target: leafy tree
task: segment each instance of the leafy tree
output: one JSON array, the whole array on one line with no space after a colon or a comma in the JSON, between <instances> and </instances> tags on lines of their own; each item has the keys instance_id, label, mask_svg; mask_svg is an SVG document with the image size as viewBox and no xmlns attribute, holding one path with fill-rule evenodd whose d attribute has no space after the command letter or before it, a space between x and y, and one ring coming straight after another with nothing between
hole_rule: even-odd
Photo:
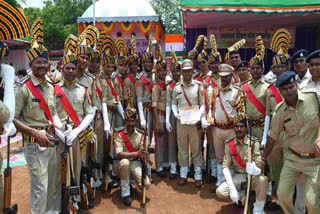
<instances>
[{"instance_id":1,"label":"leafy tree","mask_svg":"<svg viewBox=\"0 0 320 214\"><path fill-rule=\"evenodd\" d=\"M48 50L60 49L64 49L64 42L68 35L71 34L77 35L77 24L76 19L83 14L86 9L92 4L92 0L57 0L49 1L49 0L44 2L45 5L41 11L39 8L25 8L24 11L30 25L30 27L37 17L41 15L43 19L44 33L44 44Z\"/></svg>"},{"instance_id":2,"label":"leafy tree","mask_svg":"<svg viewBox=\"0 0 320 214\"><path fill-rule=\"evenodd\" d=\"M179 14L178 9L177 9L180 4L180 0L149 0L157 15L158 14L159 15L164 25L166 32L166 34L181 34L181 26Z\"/></svg>"}]
</instances>

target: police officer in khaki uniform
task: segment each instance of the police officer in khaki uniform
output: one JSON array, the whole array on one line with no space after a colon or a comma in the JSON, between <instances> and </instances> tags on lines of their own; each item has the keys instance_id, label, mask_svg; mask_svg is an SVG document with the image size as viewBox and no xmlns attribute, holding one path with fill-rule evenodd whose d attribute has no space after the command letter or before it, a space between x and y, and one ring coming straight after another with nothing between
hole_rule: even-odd
<instances>
[{"instance_id":1,"label":"police officer in khaki uniform","mask_svg":"<svg viewBox=\"0 0 320 214\"><path fill-rule=\"evenodd\" d=\"M149 155L148 151L143 148L144 137L149 138L144 135L142 131L137 129L138 121L136 110L132 109L128 106L130 108L125 110L125 128L116 129L116 133L114 135L114 146L115 154L117 159L114 163L113 168L116 175L120 177L121 187L121 194L122 200L125 205L129 206L131 205L130 188L130 181L133 180L133 183L141 187L142 169L141 160L147 160ZM147 189L149 188L151 184L148 176L144 183Z\"/></svg>"},{"instance_id":2,"label":"police officer in khaki uniform","mask_svg":"<svg viewBox=\"0 0 320 214\"><path fill-rule=\"evenodd\" d=\"M166 129L166 86L165 82L166 74L166 70L167 66L165 61L163 59L162 52L159 45L157 43L157 54L158 56L156 66L156 74L157 80L152 89L152 103L154 123L154 128L153 126L155 137L155 151L156 169L157 175L163 178L166 177L166 173L164 170L165 165L168 165L168 133Z\"/></svg>"},{"instance_id":3,"label":"police officer in khaki uniform","mask_svg":"<svg viewBox=\"0 0 320 214\"><path fill-rule=\"evenodd\" d=\"M114 87L116 92L118 96L118 100L122 108L122 110L125 105L124 100L124 81L126 77L127 73L127 66L128 58L127 56L128 52L128 48L123 38L119 37L118 37L115 42L119 56L118 54L116 62L117 69L115 73L115 77L113 81ZM124 118L123 115L118 112L116 114L115 121L115 128L123 127L123 122Z\"/></svg>"},{"instance_id":4,"label":"police officer in khaki uniform","mask_svg":"<svg viewBox=\"0 0 320 214\"><path fill-rule=\"evenodd\" d=\"M38 214L50 211L58 211L60 208L60 195L56 193L56 170L57 162L56 151L52 144L48 138L52 137L54 127L56 133L64 128L58 116L55 108L54 89L52 83L48 82L45 77L49 67L48 58L48 50L42 45L43 39L42 24L43 22L41 17L38 17L32 26L31 31L38 28L37 35L32 35L33 46L27 53L29 63L32 73L21 80L16 84L15 91L16 104L15 113L15 118L14 123L18 131L24 134L25 155L31 179L30 202L30 212ZM42 102L46 107L42 108Z\"/></svg>"},{"instance_id":5,"label":"police officer in khaki uniform","mask_svg":"<svg viewBox=\"0 0 320 214\"><path fill-rule=\"evenodd\" d=\"M297 73L296 76L296 81L300 84L305 81L312 77L309 71L307 60L309 53L308 51L304 49L300 49L293 54L292 59L294 71Z\"/></svg>"},{"instance_id":6,"label":"police officer in khaki uniform","mask_svg":"<svg viewBox=\"0 0 320 214\"><path fill-rule=\"evenodd\" d=\"M182 70L183 82L177 83L173 91L172 98L172 109L174 116L178 119L177 126L179 157L180 171L180 175L179 184L182 185L186 184L187 180L187 176L189 159L189 145L191 150L194 167L195 172L194 177L196 181L196 186L200 188L202 185L202 175L201 168L202 162L199 138L197 124L196 126L196 121L185 121L185 125L181 123L181 113L182 109L194 107L195 108L200 108L200 116L203 112L203 96L201 96L201 84L198 82L192 79L193 71L193 65L191 60L184 60L182 64ZM195 118L195 120L199 118Z\"/></svg>"},{"instance_id":7,"label":"police officer in khaki uniform","mask_svg":"<svg viewBox=\"0 0 320 214\"><path fill-rule=\"evenodd\" d=\"M181 74L181 65L178 61L175 52L171 49L171 54L173 58L173 61L170 66L171 74L171 78L169 79L173 79L167 84L166 95L166 128L168 132L168 159L170 166L170 173L169 178L172 180L176 178L177 170L178 148L177 143L178 145L177 138L177 119L175 118L171 109L172 99L172 94L175 87L178 82L180 82Z\"/></svg>"},{"instance_id":8,"label":"police officer in khaki uniform","mask_svg":"<svg viewBox=\"0 0 320 214\"><path fill-rule=\"evenodd\" d=\"M210 40L211 52L208 57L209 67L209 68L212 72L211 77L212 81L217 85L220 85L220 77L218 73L219 71L219 66L222 62L221 54L218 52L217 48L216 39L214 35L213 34L210 36Z\"/></svg>"},{"instance_id":9,"label":"police officer in khaki uniform","mask_svg":"<svg viewBox=\"0 0 320 214\"><path fill-rule=\"evenodd\" d=\"M11 66L4 64L1 63L1 58L8 55L9 51L7 45L0 41L0 74L3 79L4 85L4 92L3 101L4 102L0 101L0 118L1 134L5 134L7 136L11 136L15 134L16 132L15 126L13 125L12 121L14 117L15 103L15 99L11 99L14 95L14 91L13 87L15 74L14 68ZM2 172L0 172L0 209L2 212L3 208L3 203L2 203L4 200L3 196L4 190L2 176ZM0 164L2 167L3 159L1 152L0 153Z\"/></svg>"},{"instance_id":10,"label":"police officer in khaki uniform","mask_svg":"<svg viewBox=\"0 0 320 214\"><path fill-rule=\"evenodd\" d=\"M129 102L133 108L137 109L137 101L135 91L135 84L137 72L138 68L139 68L140 60L139 56L136 53L136 40L134 36L132 35L130 46L131 50L131 54L128 58L128 64L129 72L125 78L123 85L124 94L124 98L125 108L126 108Z\"/></svg>"},{"instance_id":11,"label":"police officer in khaki uniform","mask_svg":"<svg viewBox=\"0 0 320 214\"><path fill-rule=\"evenodd\" d=\"M239 77L240 82L236 84L239 86L241 86L245 83L250 81L251 80L251 76L249 70L249 63L246 61L241 61L237 66L235 70L236 70L236 72Z\"/></svg>"},{"instance_id":12,"label":"police officer in khaki uniform","mask_svg":"<svg viewBox=\"0 0 320 214\"><path fill-rule=\"evenodd\" d=\"M215 127L213 129L212 135L216 154L217 164L217 181L216 186L218 186L225 180L223 174L222 169L222 165L225 147L225 143L226 139L231 137L235 135L233 128L233 119L237 112L244 112L244 101L242 92L238 89L232 86L231 82L233 75L233 69L230 65L224 64L219 65L219 72L221 83L218 88L213 89L212 98L207 92L207 96L206 100L212 99L213 101L211 112L213 112L214 122ZM207 121L207 117L202 117L202 127L206 128L210 126ZM207 114L208 116L209 109L207 109Z\"/></svg>"},{"instance_id":13,"label":"police officer in khaki uniform","mask_svg":"<svg viewBox=\"0 0 320 214\"><path fill-rule=\"evenodd\" d=\"M295 72L284 72L278 79L276 84L286 102L283 102L277 106L273 115L267 146L267 154L271 152L274 144L279 137L283 128L287 133L287 140L286 149L284 149L284 162L280 177L280 181L277 193L282 209L286 213L296 213L292 203L292 199L295 185L302 174L305 178L302 184L305 196L305 203L309 213L320 213L319 200L319 177L318 177L320 161L319 120L319 98L317 93L313 92L302 92L298 91L298 86L295 80Z\"/></svg>"},{"instance_id":14,"label":"police officer in khaki uniform","mask_svg":"<svg viewBox=\"0 0 320 214\"><path fill-rule=\"evenodd\" d=\"M193 65L193 73L194 71L193 75L196 76L200 74L200 72L196 67L198 64L198 50L204 38L204 35L199 35L196 41L195 46L192 50L189 51L187 57L188 55L188 59L192 61Z\"/></svg>"},{"instance_id":15,"label":"police officer in khaki uniform","mask_svg":"<svg viewBox=\"0 0 320 214\"><path fill-rule=\"evenodd\" d=\"M232 66L234 69L235 70L236 68L240 63L242 61L239 50L245 43L246 42L245 39L243 39L239 41L235 43L235 44L228 48L228 53L226 54L228 65ZM233 74L233 78L232 82L233 84L240 83L241 83L241 81L239 77L238 73L234 72Z\"/></svg>"},{"instance_id":16,"label":"police officer in khaki uniform","mask_svg":"<svg viewBox=\"0 0 320 214\"><path fill-rule=\"evenodd\" d=\"M223 171L226 181L221 184L216 191L218 198L223 199L229 199L229 198L237 204L245 199L246 189L242 189L242 184L247 182L247 173L253 175L251 186L256 193L256 200L254 204L253 213L256 214L264 214L264 206L266 197L267 183L267 178L261 173L264 167L260 151L260 145L257 139L251 136L247 136L246 134L248 130L248 119L245 114L241 113L234 117L234 130L236 135L237 136L227 140L227 144L225 148L225 153L223 163ZM251 143L252 162L248 162L248 150ZM234 173L229 170L233 166L234 168Z\"/></svg>"},{"instance_id":17,"label":"police officer in khaki uniform","mask_svg":"<svg viewBox=\"0 0 320 214\"><path fill-rule=\"evenodd\" d=\"M151 48L152 42L150 37L149 40L147 51L142 55L143 71L136 76L135 89L137 101L138 113L139 111L140 124L143 129L147 128L148 132L148 136L153 136L153 120L151 107L152 103L152 92L153 80L152 76L153 62L153 55L151 51ZM148 121L145 120L147 119Z\"/></svg>"}]
</instances>

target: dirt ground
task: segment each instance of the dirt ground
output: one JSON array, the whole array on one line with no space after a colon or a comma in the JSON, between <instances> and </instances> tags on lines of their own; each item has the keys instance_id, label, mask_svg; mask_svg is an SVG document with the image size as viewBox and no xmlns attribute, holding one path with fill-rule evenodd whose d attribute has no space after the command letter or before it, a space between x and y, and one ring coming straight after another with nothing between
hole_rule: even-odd
<instances>
[{"instance_id":1,"label":"dirt ground","mask_svg":"<svg viewBox=\"0 0 320 214\"><path fill-rule=\"evenodd\" d=\"M231 202L225 202L218 199L215 194L210 192L209 184L205 183L202 188L196 188L193 179L189 178L186 186L182 187L177 184L177 180L171 181L169 178L163 179L154 175L154 181L147 193L147 203L144 209L140 208L140 201L141 195L139 191L135 189L131 208L122 204L120 193L120 188L113 189L109 192L97 192L96 194L95 207L88 211L79 212L81 213L90 214L88 213L97 214L103 213L126 214L148 213L153 214L175 214L179 213L188 214L196 213L200 214L204 213L233 214L238 214L243 213L243 209L237 207ZM18 206L18 213L25 214L29 214L30 192L30 178L27 166L15 166L13 169L12 204L17 202ZM1 150L4 160L7 155L6 147L0 149ZM15 148L21 147L21 143L17 144L15 143L11 145L12 150L16 150ZM17 152L12 152L11 155L17 154Z\"/></svg>"}]
</instances>

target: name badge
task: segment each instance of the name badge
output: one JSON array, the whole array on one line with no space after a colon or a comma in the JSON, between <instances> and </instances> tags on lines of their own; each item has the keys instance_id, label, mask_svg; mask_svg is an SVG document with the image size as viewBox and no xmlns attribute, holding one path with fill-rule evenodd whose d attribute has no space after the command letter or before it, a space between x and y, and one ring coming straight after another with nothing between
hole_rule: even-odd
<instances>
[{"instance_id":1,"label":"name badge","mask_svg":"<svg viewBox=\"0 0 320 214\"><path fill-rule=\"evenodd\" d=\"M65 96L63 95L60 95L56 97L61 98Z\"/></svg>"},{"instance_id":2,"label":"name badge","mask_svg":"<svg viewBox=\"0 0 320 214\"><path fill-rule=\"evenodd\" d=\"M32 102L40 102L42 100L35 98L34 99L33 97Z\"/></svg>"}]
</instances>

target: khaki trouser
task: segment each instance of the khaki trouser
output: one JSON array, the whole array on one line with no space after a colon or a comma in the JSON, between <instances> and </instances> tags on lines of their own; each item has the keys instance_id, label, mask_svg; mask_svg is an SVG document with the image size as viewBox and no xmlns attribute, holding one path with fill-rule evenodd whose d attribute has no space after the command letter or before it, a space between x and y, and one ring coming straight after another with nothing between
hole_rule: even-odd
<instances>
[{"instance_id":1,"label":"khaki trouser","mask_svg":"<svg viewBox=\"0 0 320 214\"><path fill-rule=\"evenodd\" d=\"M216 153L216 157L217 163L218 164L222 165L224 156L226 140L229 138L234 137L235 135L234 129L231 129L225 130L215 127L214 126L212 134L214 143L214 148Z\"/></svg>"},{"instance_id":2,"label":"khaki trouser","mask_svg":"<svg viewBox=\"0 0 320 214\"><path fill-rule=\"evenodd\" d=\"M3 207L4 196L3 193L4 195L4 191L3 176L1 170L0 171L0 213L2 213ZM1 151L0 153L0 165L1 167L3 163L3 159Z\"/></svg>"},{"instance_id":3,"label":"khaki trouser","mask_svg":"<svg viewBox=\"0 0 320 214\"><path fill-rule=\"evenodd\" d=\"M257 176L253 176L251 177L252 181L251 185L251 189L255 191L257 199L260 201L262 201L266 199L267 188L268 182L267 184L267 179L264 175L261 175ZM247 174L235 173L232 176L232 178L233 182L239 194L241 200L245 197L246 193L246 189L242 189L241 187L241 183L246 182L247 182ZM226 200L230 198L230 194L228 185L226 181L220 185L216 191L216 193L218 198Z\"/></svg>"},{"instance_id":4,"label":"khaki trouser","mask_svg":"<svg viewBox=\"0 0 320 214\"><path fill-rule=\"evenodd\" d=\"M287 214L295 214L295 209L292 202L292 199L296 184L300 176L303 175L305 179L302 186L304 190L305 199L305 203L309 214L316 214L320 213L320 191L319 184L320 180L319 178L320 158L307 159L307 160L299 158L290 152L285 155L284 164L281 172L279 186L277 191L278 199L283 210Z\"/></svg>"},{"instance_id":5,"label":"khaki trouser","mask_svg":"<svg viewBox=\"0 0 320 214\"><path fill-rule=\"evenodd\" d=\"M178 141L178 146L180 159L179 160L179 165L182 167L188 167L189 157L189 145L191 150L192 156L192 161L195 167L200 166L202 165L202 161L200 145L200 138L198 134L197 126L195 125L189 125L181 124L179 119L177 123Z\"/></svg>"},{"instance_id":6,"label":"khaki trouser","mask_svg":"<svg viewBox=\"0 0 320 214\"><path fill-rule=\"evenodd\" d=\"M116 111L114 116L115 118L114 117L115 123L115 128L119 128L124 126L124 121L122 117L118 111Z\"/></svg>"},{"instance_id":7,"label":"khaki trouser","mask_svg":"<svg viewBox=\"0 0 320 214\"><path fill-rule=\"evenodd\" d=\"M170 122L172 127L172 131L170 132L168 132L168 161L171 163L177 162L177 154L178 150L177 141L177 120L174 116L173 113L171 113L170 118Z\"/></svg>"},{"instance_id":8,"label":"khaki trouser","mask_svg":"<svg viewBox=\"0 0 320 214\"><path fill-rule=\"evenodd\" d=\"M165 118L165 116L159 114L159 119L161 126L161 130L162 130L161 134L157 134L155 131L155 157L156 169L162 168L165 163L168 163L168 133L166 129ZM154 123L154 128L155 130L156 123Z\"/></svg>"},{"instance_id":9,"label":"khaki trouser","mask_svg":"<svg viewBox=\"0 0 320 214\"><path fill-rule=\"evenodd\" d=\"M59 210L61 207L56 207L57 205L56 201L60 202L61 195L57 195L56 188L57 188L56 184L57 164L57 154L55 148L51 147L43 151L40 151L37 143L29 143L25 142L25 146L24 151L27 164L31 179L30 200L30 205L31 213L37 214L41 214L47 211L52 210Z\"/></svg>"},{"instance_id":10,"label":"khaki trouser","mask_svg":"<svg viewBox=\"0 0 320 214\"><path fill-rule=\"evenodd\" d=\"M122 159L114 162L113 167L113 169L116 175L119 176L122 181L129 181L131 177L132 180L133 179L136 184L141 185L142 169L141 161L137 160L133 161L131 161L127 159ZM149 179L149 178L145 181L145 185L147 189L150 187L151 183Z\"/></svg>"},{"instance_id":11,"label":"khaki trouser","mask_svg":"<svg viewBox=\"0 0 320 214\"><path fill-rule=\"evenodd\" d=\"M207 129L207 145L209 145L209 159L213 160L216 159L216 154L214 146L214 142L213 133L214 128L213 126L209 126Z\"/></svg>"},{"instance_id":12,"label":"khaki trouser","mask_svg":"<svg viewBox=\"0 0 320 214\"><path fill-rule=\"evenodd\" d=\"M70 161L72 165L72 170L71 168L72 174L72 175L75 181L78 186L80 185L80 175L82 164L83 159L81 156L80 146L79 142L79 138L77 138L73 141L71 149L69 150L70 154ZM86 143L85 141L84 143Z\"/></svg>"}]
</instances>

